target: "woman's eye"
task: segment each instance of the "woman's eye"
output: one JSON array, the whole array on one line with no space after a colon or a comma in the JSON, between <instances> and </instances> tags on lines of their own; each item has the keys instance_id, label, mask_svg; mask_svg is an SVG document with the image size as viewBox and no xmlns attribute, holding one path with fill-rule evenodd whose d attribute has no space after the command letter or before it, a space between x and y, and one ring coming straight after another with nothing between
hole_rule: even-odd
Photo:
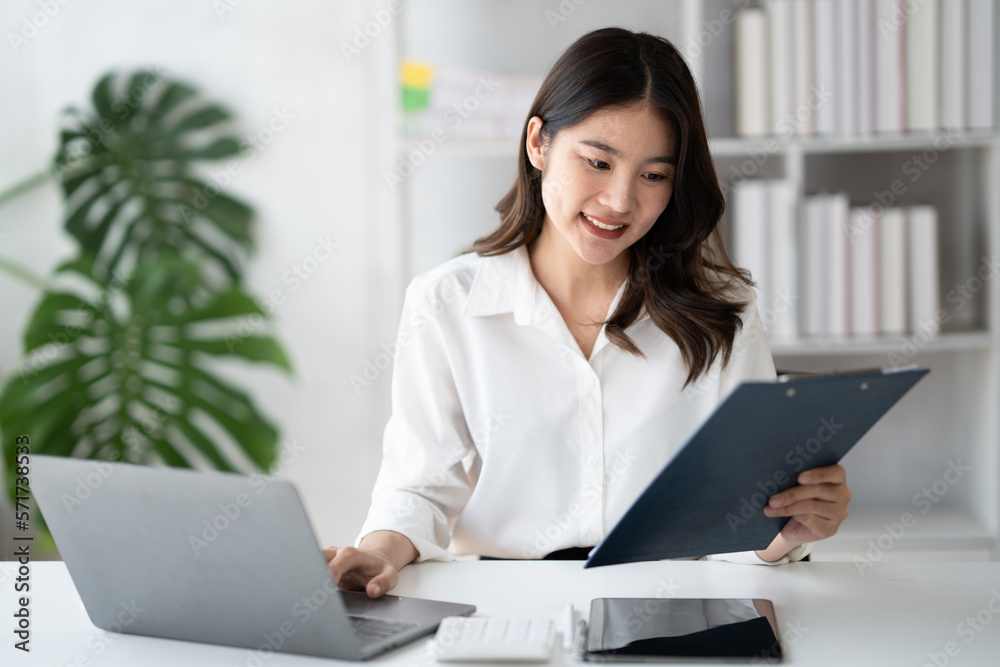
<instances>
[{"instance_id":1,"label":"woman's eye","mask_svg":"<svg viewBox=\"0 0 1000 667\"><path fill-rule=\"evenodd\" d=\"M601 170L609 169L610 165L606 162L601 160L584 158L590 165L596 169ZM644 179L650 182L659 182L668 179L666 175L658 173L648 173L643 175Z\"/></svg>"}]
</instances>

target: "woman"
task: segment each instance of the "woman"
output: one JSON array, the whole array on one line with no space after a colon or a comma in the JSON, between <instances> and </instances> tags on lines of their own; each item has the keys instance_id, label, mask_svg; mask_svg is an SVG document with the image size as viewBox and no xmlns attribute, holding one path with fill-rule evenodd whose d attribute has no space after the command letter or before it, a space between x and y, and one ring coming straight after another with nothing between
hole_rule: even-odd
<instances>
[{"instance_id":1,"label":"woman","mask_svg":"<svg viewBox=\"0 0 1000 667\"><path fill-rule=\"evenodd\" d=\"M745 379L774 379L775 373L748 276L731 265L717 225L725 205L710 156L695 83L679 52L663 38L610 27L581 36L558 60L540 88L523 130L516 182L497 207L502 223L468 252L414 279L406 291L392 386L393 412L385 431L384 457L367 519L356 547L330 547L324 551L337 585L378 597L397 585L399 568L416 560L453 558L455 553L501 558L578 557L599 542L669 459L733 388ZM841 465L803 471L796 486L772 497L764 514L793 517L766 550L715 557L744 562L781 563L804 558L814 541L833 535L845 517L850 496Z\"/></svg>"}]
</instances>

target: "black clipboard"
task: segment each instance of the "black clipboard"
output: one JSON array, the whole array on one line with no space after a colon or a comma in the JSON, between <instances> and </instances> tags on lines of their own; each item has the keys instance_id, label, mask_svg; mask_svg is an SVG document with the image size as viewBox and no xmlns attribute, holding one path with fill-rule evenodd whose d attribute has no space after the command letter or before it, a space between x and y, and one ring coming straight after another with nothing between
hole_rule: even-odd
<instances>
[{"instance_id":1,"label":"black clipboard","mask_svg":"<svg viewBox=\"0 0 1000 667\"><path fill-rule=\"evenodd\" d=\"M796 485L797 473L807 469L836 464L885 413L930 370L911 367L893 370L872 370L816 376L786 375L771 381L742 383L732 392L650 484L600 544L592 551L583 567L766 549L790 518L765 516L762 509L770 496Z\"/></svg>"}]
</instances>

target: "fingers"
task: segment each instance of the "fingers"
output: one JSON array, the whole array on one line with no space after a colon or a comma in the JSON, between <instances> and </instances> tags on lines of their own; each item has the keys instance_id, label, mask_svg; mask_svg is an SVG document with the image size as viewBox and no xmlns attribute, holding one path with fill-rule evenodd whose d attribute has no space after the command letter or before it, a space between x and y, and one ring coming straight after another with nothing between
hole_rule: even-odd
<instances>
[{"instance_id":1,"label":"fingers","mask_svg":"<svg viewBox=\"0 0 1000 667\"><path fill-rule=\"evenodd\" d=\"M800 473L797 480L800 484L810 484L823 483L842 484L846 482L846 472L842 465L832 465L823 467L811 469Z\"/></svg>"},{"instance_id":2,"label":"fingers","mask_svg":"<svg viewBox=\"0 0 1000 667\"><path fill-rule=\"evenodd\" d=\"M788 523L782 531L783 533L792 528L793 537L800 537L796 542L801 543L825 539L836 534L841 522L813 515L797 516Z\"/></svg>"},{"instance_id":3,"label":"fingers","mask_svg":"<svg viewBox=\"0 0 1000 667\"><path fill-rule=\"evenodd\" d=\"M817 485L803 485L789 489L770 498L767 508L784 510L772 516L780 516L790 514L786 511L799 503L810 500L818 500L846 505L850 501L852 494L844 484L821 484Z\"/></svg>"},{"instance_id":4,"label":"fingers","mask_svg":"<svg viewBox=\"0 0 1000 667\"><path fill-rule=\"evenodd\" d=\"M372 578L365 587L365 591L370 598L375 598L379 597L395 587L398 582L398 574L394 568L390 567L381 574Z\"/></svg>"},{"instance_id":5,"label":"fingers","mask_svg":"<svg viewBox=\"0 0 1000 667\"><path fill-rule=\"evenodd\" d=\"M818 540L836 534L839 525L849 516L847 506L852 496L846 485L846 472L841 465L831 465L806 471L800 474L798 478L800 485L786 490L771 497L768 505L763 508L764 514L770 517L792 516Z\"/></svg>"},{"instance_id":6,"label":"fingers","mask_svg":"<svg viewBox=\"0 0 1000 667\"><path fill-rule=\"evenodd\" d=\"M814 469L801 473L798 478L800 485L788 489L771 497L767 508L781 508L786 511L768 513L769 516L782 516L795 514L797 512L787 510L797 503L809 499L817 499L835 503L847 504L853 496L846 485L846 472L840 464Z\"/></svg>"},{"instance_id":7,"label":"fingers","mask_svg":"<svg viewBox=\"0 0 1000 667\"><path fill-rule=\"evenodd\" d=\"M323 550L324 555L327 559L327 564L337 586L345 590L363 590L372 598L379 597L393 588L398 582L398 574L390 562L380 555L350 547L330 547Z\"/></svg>"},{"instance_id":8,"label":"fingers","mask_svg":"<svg viewBox=\"0 0 1000 667\"><path fill-rule=\"evenodd\" d=\"M833 502L812 498L796 502L790 505L777 508L765 506L764 511L765 515L770 517L793 516L802 521L808 517L815 517L840 523L848 516L848 510L846 502Z\"/></svg>"},{"instance_id":9,"label":"fingers","mask_svg":"<svg viewBox=\"0 0 1000 667\"><path fill-rule=\"evenodd\" d=\"M351 547L333 547L324 550L324 555L328 555L328 567L338 586L352 590L362 589L369 579L380 571L381 567L373 568L370 558L373 555ZM361 585L357 586L359 579ZM353 583L354 587L350 587Z\"/></svg>"},{"instance_id":10,"label":"fingers","mask_svg":"<svg viewBox=\"0 0 1000 667\"><path fill-rule=\"evenodd\" d=\"M784 527L781 532L787 542L794 545L799 545L824 539L835 534L839 525L835 522L811 516L805 523L797 517L790 520Z\"/></svg>"}]
</instances>

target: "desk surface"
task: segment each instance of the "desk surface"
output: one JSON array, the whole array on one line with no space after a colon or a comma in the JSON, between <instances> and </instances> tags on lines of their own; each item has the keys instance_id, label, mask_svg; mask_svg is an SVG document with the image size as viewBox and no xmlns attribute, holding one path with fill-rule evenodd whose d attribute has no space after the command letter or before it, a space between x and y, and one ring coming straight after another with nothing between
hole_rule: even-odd
<instances>
[{"instance_id":1,"label":"desk surface","mask_svg":"<svg viewBox=\"0 0 1000 667\"><path fill-rule=\"evenodd\" d=\"M557 620L566 602L583 611L595 597L717 597L773 599L788 665L904 665L967 666L1000 664L1000 563L876 563L860 572L853 563L797 563L776 567L700 561L667 561L631 564L584 570L579 562L487 562L425 563L404 567L395 593L476 604L480 616L549 617ZM12 618L16 603L14 589L17 563L1 562L0 571L0 615L4 620L0 665L52 667L192 665L230 665L244 667L313 666L333 661L285 654L255 655L248 650L104 632L92 626L63 562L32 562L30 576L31 654L13 649ZM426 652L424 639L363 664L425 667L437 665ZM565 666L585 664L560 653L553 664Z\"/></svg>"}]
</instances>

